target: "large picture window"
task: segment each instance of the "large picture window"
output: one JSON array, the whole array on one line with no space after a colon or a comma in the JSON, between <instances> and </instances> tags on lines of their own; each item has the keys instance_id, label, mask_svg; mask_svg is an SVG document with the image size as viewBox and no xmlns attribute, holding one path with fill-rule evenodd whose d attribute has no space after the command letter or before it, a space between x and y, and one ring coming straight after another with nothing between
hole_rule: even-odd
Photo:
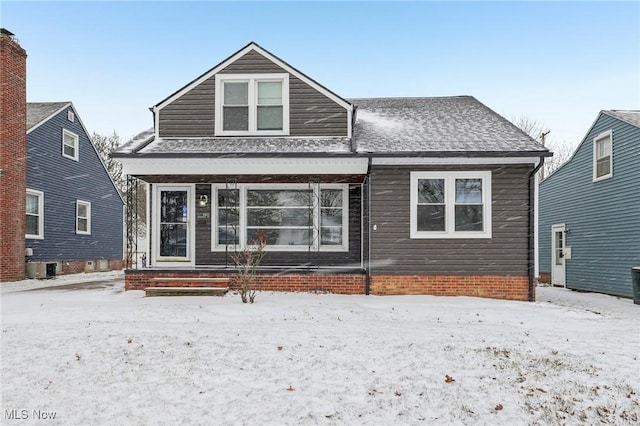
<instances>
[{"instance_id":1,"label":"large picture window","mask_svg":"<svg viewBox=\"0 0 640 426\"><path fill-rule=\"evenodd\" d=\"M252 134L285 135L289 133L288 80L288 74L277 74L238 75L220 74L216 75L216 115L215 119L217 135L247 135Z\"/></svg>"},{"instance_id":2,"label":"large picture window","mask_svg":"<svg viewBox=\"0 0 640 426\"><path fill-rule=\"evenodd\" d=\"M605 179L612 176L612 132L608 131L597 136L593 142L594 147L593 156L593 180L596 181Z\"/></svg>"},{"instance_id":3,"label":"large picture window","mask_svg":"<svg viewBox=\"0 0 640 426\"><path fill-rule=\"evenodd\" d=\"M347 206L347 185L249 185L237 185L238 188L214 187L215 195L214 216L215 228L213 250L223 250L231 247L240 249L254 244L260 234L266 237L266 249L277 250L306 251L310 249L342 251L347 250L346 237L348 211Z\"/></svg>"},{"instance_id":4,"label":"large picture window","mask_svg":"<svg viewBox=\"0 0 640 426\"><path fill-rule=\"evenodd\" d=\"M486 170L481 172L411 172L411 197L410 230L411 238L491 238L491 172Z\"/></svg>"},{"instance_id":5,"label":"large picture window","mask_svg":"<svg viewBox=\"0 0 640 426\"><path fill-rule=\"evenodd\" d=\"M26 194L26 238L33 239L44 239L44 192L27 189Z\"/></svg>"},{"instance_id":6,"label":"large picture window","mask_svg":"<svg viewBox=\"0 0 640 426\"><path fill-rule=\"evenodd\" d=\"M266 244L274 246L309 246L312 242L313 220L312 197L314 193L310 190L291 190L247 189L246 194L246 239L249 243L257 240L257 233L261 231L266 237Z\"/></svg>"}]
</instances>

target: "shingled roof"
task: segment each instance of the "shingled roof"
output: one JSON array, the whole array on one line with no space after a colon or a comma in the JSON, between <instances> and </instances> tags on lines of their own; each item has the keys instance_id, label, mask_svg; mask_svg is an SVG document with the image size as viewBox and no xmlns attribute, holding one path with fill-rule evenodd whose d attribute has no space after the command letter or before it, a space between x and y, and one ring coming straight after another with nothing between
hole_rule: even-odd
<instances>
[{"instance_id":1,"label":"shingled roof","mask_svg":"<svg viewBox=\"0 0 640 426\"><path fill-rule=\"evenodd\" d=\"M549 155L548 150L510 122L471 96L419 98L385 98L349 99L356 107L356 119L352 140L346 137L328 138L258 137L254 138L234 137L184 139L176 138L154 138L152 129L145 131L120 148L115 156L127 156L139 154L166 155L176 156L185 155L208 155L249 154L273 155L284 154L338 155L342 154L363 155L367 154L400 155Z\"/></svg>"},{"instance_id":2,"label":"shingled roof","mask_svg":"<svg viewBox=\"0 0 640 426\"><path fill-rule=\"evenodd\" d=\"M31 130L31 129L58 112L63 108L71 104L71 102L42 102L40 103L27 103L27 131Z\"/></svg>"},{"instance_id":3,"label":"shingled roof","mask_svg":"<svg viewBox=\"0 0 640 426\"><path fill-rule=\"evenodd\" d=\"M637 127L640 127L640 111L636 110L603 110L602 112L620 120L628 123Z\"/></svg>"},{"instance_id":4,"label":"shingled roof","mask_svg":"<svg viewBox=\"0 0 640 426\"><path fill-rule=\"evenodd\" d=\"M357 118L354 131L358 152L383 153L405 153L409 152L432 153L456 152L465 153L490 152L546 152L544 147L503 117L499 115L471 96L457 96L453 97L350 99L357 107Z\"/></svg>"}]
</instances>

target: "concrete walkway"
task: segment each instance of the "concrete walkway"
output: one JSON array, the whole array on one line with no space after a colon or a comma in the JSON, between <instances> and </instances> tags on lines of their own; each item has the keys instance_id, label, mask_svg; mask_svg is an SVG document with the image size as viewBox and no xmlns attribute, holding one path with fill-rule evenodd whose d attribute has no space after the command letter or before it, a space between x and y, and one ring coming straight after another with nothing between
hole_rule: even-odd
<instances>
[{"instance_id":1,"label":"concrete walkway","mask_svg":"<svg viewBox=\"0 0 640 426\"><path fill-rule=\"evenodd\" d=\"M0 291L2 294L10 292L38 290L69 290L96 289L110 287L117 285L124 285L124 271L117 271L99 272L62 275L47 279L28 279L20 281L8 282L0 283Z\"/></svg>"}]
</instances>

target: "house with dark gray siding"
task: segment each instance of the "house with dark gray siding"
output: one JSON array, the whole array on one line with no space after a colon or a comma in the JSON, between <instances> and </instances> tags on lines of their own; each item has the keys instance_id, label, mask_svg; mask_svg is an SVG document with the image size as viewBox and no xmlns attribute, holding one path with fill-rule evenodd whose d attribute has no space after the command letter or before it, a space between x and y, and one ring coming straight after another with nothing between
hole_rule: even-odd
<instances>
[{"instance_id":1,"label":"house with dark gray siding","mask_svg":"<svg viewBox=\"0 0 640 426\"><path fill-rule=\"evenodd\" d=\"M640 111L603 110L599 114L570 160L540 184L539 201L539 255L541 281L576 290L596 292L631 297L633 292L630 268L640 266Z\"/></svg>"},{"instance_id":2,"label":"house with dark gray siding","mask_svg":"<svg viewBox=\"0 0 640 426\"><path fill-rule=\"evenodd\" d=\"M123 200L95 148L72 102L27 103L27 178L26 201L26 245L27 277L40 278L62 274L123 269Z\"/></svg>"},{"instance_id":3,"label":"house with dark gray siding","mask_svg":"<svg viewBox=\"0 0 640 426\"><path fill-rule=\"evenodd\" d=\"M253 247L259 235L266 240L266 255L259 270L257 290L318 291L353 294L411 294L464 295L524 300L535 299L534 230L536 172L550 152L508 121L472 97L345 99L255 43L250 43L152 107L154 126L111 154L121 162L132 189L141 181L148 187L148 246L146 267L125 270L126 289L143 289L155 286L193 286L234 275L233 253Z\"/></svg>"}]
</instances>

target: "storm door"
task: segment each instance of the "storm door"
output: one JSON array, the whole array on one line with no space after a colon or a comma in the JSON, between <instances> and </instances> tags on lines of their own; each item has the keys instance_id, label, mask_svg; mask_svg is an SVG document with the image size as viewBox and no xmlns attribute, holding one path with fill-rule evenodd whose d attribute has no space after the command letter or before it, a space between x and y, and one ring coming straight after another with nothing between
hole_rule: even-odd
<instances>
[{"instance_id":1,"label":"storm door","mask_svg":"<svg viewBox=\"0 0 640 426\"><path fill-rule=\"evenodd\" d=\"M565 247L566 243L565 238L565 224L552 225L552 284L556 286L565 286L565 277L566 273L565 268Z\"/></svg>"},{"instance_id":2,"label":"storm door","mask_svg":"<svg viewBox=\"0 0 640 426\"><path fill-rule=\"evenodd\" d=\"M158 232L156 242L158 261L190 261L191 245L190 230L191 188L180 186L162 186L158 188L158 223Z\"/></svg>"}]
</instances>

